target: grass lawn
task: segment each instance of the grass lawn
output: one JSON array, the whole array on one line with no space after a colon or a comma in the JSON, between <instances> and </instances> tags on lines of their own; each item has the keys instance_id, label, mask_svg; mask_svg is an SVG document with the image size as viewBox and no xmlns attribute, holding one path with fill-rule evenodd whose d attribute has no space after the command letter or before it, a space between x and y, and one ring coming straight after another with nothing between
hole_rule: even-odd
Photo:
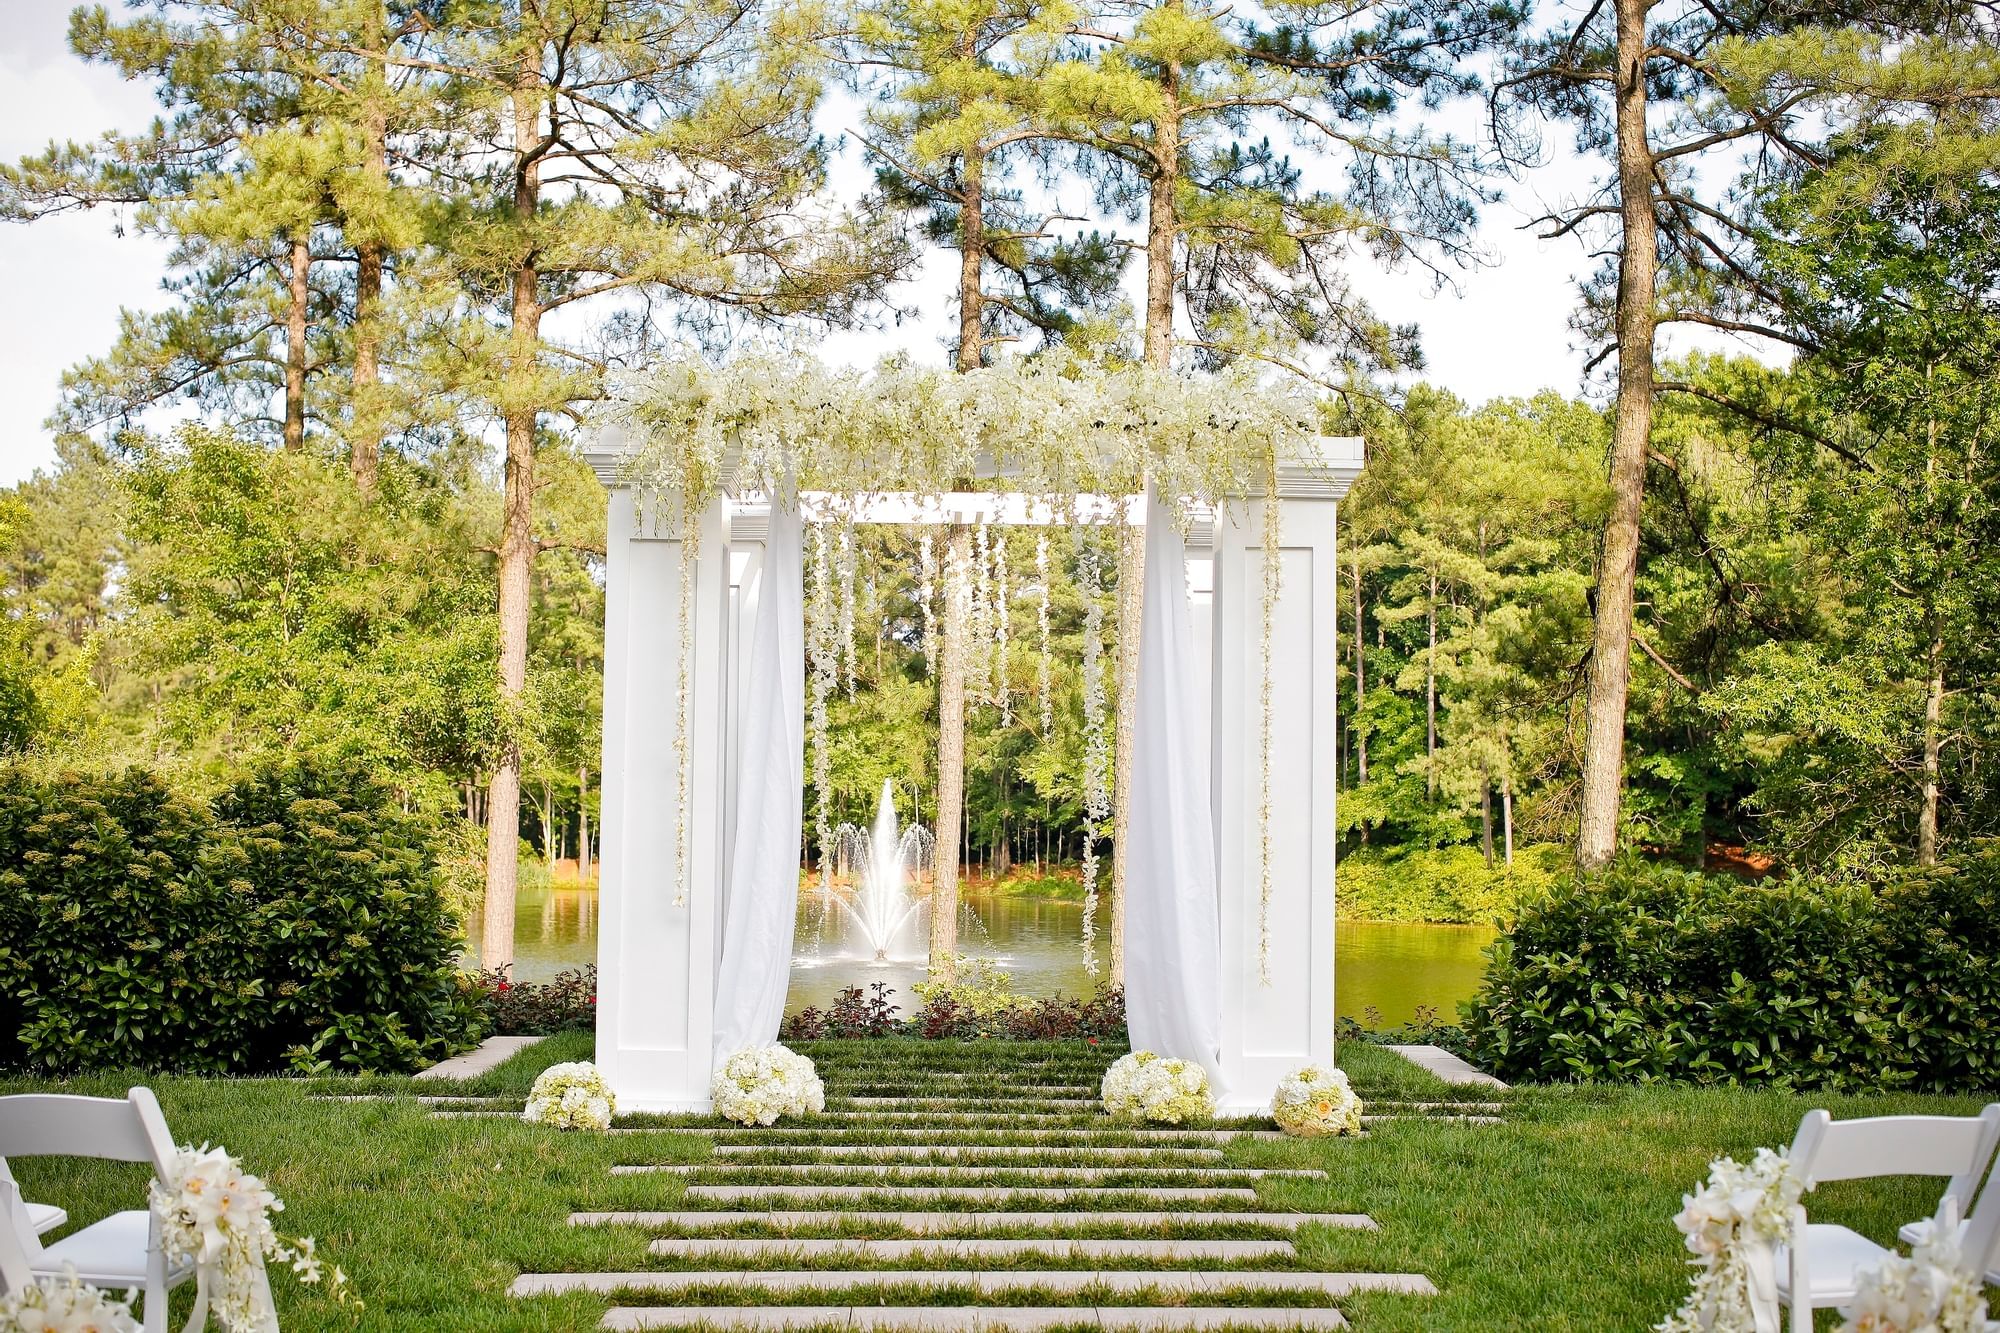
<instances>
[{"instance_id":1,"label":"grass lawn","mask_svg":"<svg viewBox=\"0 0 2000 1333\"><path fill-rule=\"evenodd\" d=\"M1787 1143L1803 1110L1823 1105L1839 1117L1916 1112L1972 1114L1985 1099L1902 1096L1847 1098L1723 1090L1569 1087L1501 1092L1507 1122L1492 1127L1407 1121L1382 1125L1361 1142L1244 1142L1229 1147L1229 1166L1320 1167L1327 1181L1262 1181L1259 1195L1278 1209L1370 1213L1381 1225L1376 1233L1304 1228L1296 1268L1423 1272L1442 1290L1436 1298L1363 1293L1339 1303L1360 1330L1644 1329L1676 1306L1687 1276L1672 1216L1713 1155ZM688 1134L569 1136L505 1118L436 1119L417 1101L331 1102L313 1092L408 1092L409 1080L220 1080L110 1075L61 1083L0 1080L0 1093L45 1088L110 1095L139 1080L156 1089L177 1139L225 1143L289 1202L280 1230L312 1234L349 1272L369 1309L357 1318L279 1276L276 1292L287 1329L592 1329L607 1304L597 1296L511 1300L506 1286L520 1271L633 1270L674 1265L646 1253L651 1233L629 1228L569 1228L570 1210L672 1209L681 1187L677 1176L610 1176L613 1163L697 1161L709 1155L707 1140ZM922 1091L926 1069L983 1070L1006 1060L1047 1059L1087 1074L1112 1054L1077 1044L801 1043L833 1083L857 1058L887 1054L907 1069L909 1090ZM139 1203L144 1181L138 1168L31 1160L14 1163L28 1197L63 1204L81 1221ZM1935 1181L1830 1185L1812 1201L1815 1219L1845 1222L1881 1240L1935 1205ZM1447 1096L1445 1086L1382 1049L1349 1042L1341 1059L1366 1099ZM591 1055L586 1033L544 1041L482 1079L420 1090L519 1097L543 1065ZM704 1303L756 1299L722 1287Z\"/></svg>"}]
</instances>

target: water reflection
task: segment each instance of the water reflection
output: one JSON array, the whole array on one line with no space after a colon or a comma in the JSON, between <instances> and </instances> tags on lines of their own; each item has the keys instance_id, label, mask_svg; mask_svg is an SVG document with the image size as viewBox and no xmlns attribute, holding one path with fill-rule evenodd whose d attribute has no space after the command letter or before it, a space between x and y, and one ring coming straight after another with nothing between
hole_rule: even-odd
<instances>
[{"instance_id":1,"label":"water reflection","mask_svg":"<svg viewBox=\"0 0 2000 1333\"><path fill-rule=\"evenodd\" d=\"M1336 1002L1338 1014L1360 1019L1371 1006L1389 1024L1408 1022L1422 1005L1436 1009L1446 1021L1455 1021L1457 1005L1475 991L1486 966L1482 952L1496 933L1485 927L1342 922L1337 925ZM966 898L960 932L961 950L970 957L990 959L1009 973L1018 992L1030 995L1089 995L1097 985L1084 969L1080 939L1081 903L1039 898L972 894ZM563 970L594 962L598 922L596 889L557 885L523 887L517 906L515 977L540 982ZM922 977L922 963L912 961L872 962L859 957L835 927L821 929L811 901L801 903L787 1012L809 1005L827 1006L843 987L881 981L893 987L906 1015L916 1007L909 986ZM1108 903L1100 911L1098 931L1100 961L1105 955L1109 918ZM468 932L477 940L476 921Z\"/></svg>"}]
</instances>

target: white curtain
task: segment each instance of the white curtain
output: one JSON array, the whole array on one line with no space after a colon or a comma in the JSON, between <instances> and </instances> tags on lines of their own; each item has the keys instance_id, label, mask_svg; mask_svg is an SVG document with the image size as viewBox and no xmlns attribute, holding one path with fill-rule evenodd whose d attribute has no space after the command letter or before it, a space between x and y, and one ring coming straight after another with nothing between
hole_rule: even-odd
<instances>
[{"instance_id":1,"label":"white curtain","mask_svg":"<svg viewBox=\"0 0 2000 1333\"><path fill-rule=\"evenodd\" d=\"M785 510L774 497L750 649L749 681L736 713L741 720L731 866L714 1003L714 1059L717 1065L739 1050L776 1041L789 982L798 887L798 852L802 829L804 661L802 518L796 507Z\"/></svg>"},{"instance_id":2,"label":"white curtain","mask_svg":"<svg viewBox=\"0 0 2000 1333\"><path fill-rule=\"evenodd\" d=\"M1208 755L1198 720L1210 702L1202 696L1189 614L1184 541L1174 525L1168 503L1149 492L1129 814L1130 847L1126 848L1126 996L1132 1048L1199 1062L1209 1071L1218 1096L1221 998L1218 894Z\"/></svg>"}]
</instances>

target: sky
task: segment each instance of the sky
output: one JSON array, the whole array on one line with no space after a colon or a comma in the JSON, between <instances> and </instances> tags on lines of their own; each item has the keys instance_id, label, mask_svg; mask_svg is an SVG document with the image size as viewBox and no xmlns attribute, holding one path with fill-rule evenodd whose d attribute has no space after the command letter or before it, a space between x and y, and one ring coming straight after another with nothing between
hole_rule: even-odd
<instances>
[{"instance_id":1,"label":"sky","mask_svg":"<svg viewBox=\"0 0 2000 1333\"><path fill-rule=\"evenodd\" d=\"M1364 260L1355 269L1355 286L1386 319L1419 324L1428 365L1425 377L1472 402L1552 388L1578 393L1583 359L1568 321L1576 303L1575 277L1592 263L1579 240L1542 241L1525 224L1554 204L1588 192L1594 165L1561 154L1551 164L1504 186L1508 197L1488 210L1481 229L1481 244L1494 262L1437 291L1427 272L1378 272ZM53 463L53 442L44 426L65 368L108 349L116 337L120 308L152 310L170 303L160 287L166 247L158 240L120 232L121 210L102 208L0 227L0 290L10 298L0 319L0 485L10 485ZM64 42L71 0L8 0L8 40L0 46L0 160L13 161L56 140L87 140L107 130L140 130L158 111L149 88L75 59ZM939 359L949 317L953 256L933 254L915 277L891 293L896 304L924 312L912 323L828 338L822 354L849 364L869 364L890 350ZM852 161L834 175L837 183L861 181L866 175ZM835 104L827 129L839 132L847 104Z\"/></svg>"}]
</instances>

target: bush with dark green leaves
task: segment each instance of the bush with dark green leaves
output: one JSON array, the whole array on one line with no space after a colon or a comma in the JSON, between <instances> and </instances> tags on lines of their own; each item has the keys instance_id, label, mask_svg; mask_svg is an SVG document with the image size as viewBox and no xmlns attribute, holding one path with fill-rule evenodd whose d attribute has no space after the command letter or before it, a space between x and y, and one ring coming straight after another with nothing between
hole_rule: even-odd
<instances>
[{"instance_id":1,"label":"bush with dark green leaves","mask_svg":"<svg viewBox=\"0 0 2000 1333\"><path fill-rule=\"evenodd\" d=\"M1902 871L1878 883L1835 885L1802 879L1756 885L1628 859L1600 876L1556 889L1536 902L1495 946L1482 991L1464 1009L1469 1047L1482 1067L1517 1081L1678 1081L1783 1086L1849 1091L1896 1088L1959 1092L2000 1088L2000 845L1983 844L1944 867Z\"/></svg>"},{"instance_id":2,"label":"bush with dark green leaves","mask_svg":"<svg viewBox=\"0 0 2000 1333\"><path fill-rule=\"evenodd\" d=\"M57 1073L129 1067L223 1074L411 1069L463 1048L477 1035L477 1009L454 982L458 931L440 896L435 851L427 824L400 812L387 792L365 777L294 767L254 773L209 801L187 794L150 772L44 777L16 769L0 772L0 1065Z\"/></svg>"}]
</instances>

